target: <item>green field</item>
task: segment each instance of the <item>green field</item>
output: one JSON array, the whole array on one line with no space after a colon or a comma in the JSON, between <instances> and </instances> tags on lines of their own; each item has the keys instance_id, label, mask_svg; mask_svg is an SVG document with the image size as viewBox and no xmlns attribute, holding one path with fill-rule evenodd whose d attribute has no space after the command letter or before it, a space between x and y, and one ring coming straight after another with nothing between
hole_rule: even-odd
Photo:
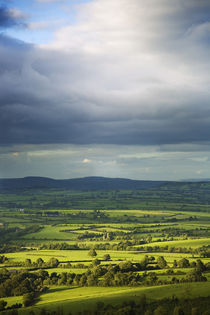
<instances>
[{"instance_id":1,"label":"green field","mask_svg":"<svg viewBox=\"0 0 210 315\"><path fill-rule=\"evenodd\" d=\"M74 234L70 232L63 232L61 231L65 229L64 226L48 226L48 225L42 227L41 231L37 232L36 235L34 233L28 234L22 238L30 239L33 240L33 239L38 240L60 240L70 240L74 239Z\"/></svg>"},{"instance_id":2,"label":"green field","mask_svg":"<svg viewBox=\"0 0 210 315\"><path fill-rule=\"evenodd\" d=\"M117 307L125 301L138 301L145 293L148 303L168 297L176 296L179 300L184 297L188 299L210 296L210 215L209 184L200 190L200 197L195 187L190 190L187 185L182 185L183 191L177 190L171 186L166 189L141 191L80 192L64 191L25 191L20 195L14 193L8 194L0 194L0 260L2 254L7 258L0 263L0 279L21 275L37 277L42 274L46 278L37 278L35 291L37 296L32 306L19 308L18 314L29 314L31 309L38 315L44 307L50 312L60 309L66 314L95 309L96 304L100 301ZM5 296L0 282L1 300L8 301L7 308L17 303L24 303L23 293L19 295L19 289ZM165 265L161 267L158 262L161 256L165 261ZM43 287L49 287L47 293L41 292ZM96 253L92 257L90 251L94 249ZM187 261L187 265L182 265L183 258ZM193 278L196 271L199 278ZM198 260L202 261L200 268Z\"/></svg>"},{"instance_id":3,"label":"green field","mask_svg":"<svg viewBox=\"0 0 210 315\"><path fill-rule=\"evenodd\" d=\"M94 309L95 305L99 301L109 304L115 305L119 304L123 301L128 300L126 301L132 300L137 302L142 295L145 294L148 300L161 299L166 297L170 298L173 296L181 297L185 294L192 298L196 297L199 290L199 296L208 296L210 289L210 282L206 283L181 284L173 286L174 287L169 286L130 288L126 287L120 288L100 288L94 287L86 288L70 287L72 288L64 287L59 287L51 288L48 293L43 294L42 297L35 307L31 308L31 307L20 311L20 314L27 314L32 308L38 315L42 308L49 310L54 310L62 306L64 314L68 314L69 310L72 312L78 312L89 309ZM12 299L8 297L8 302L11 304Z\"/></svg>"},{"instance_id":4,"label":"green field","mask_svg":"<svg viewBox=\"0 0 210 315\"><path fill-rule=\"evenodd\" d=\"M36 259L41 258L45 261L47 261L51 258L54 257L58 259L60 263L73 262L71 263L80 262L86 262L90 263L94 258L90 257L87 250L73 250L69 251L63 250L58 251L54 250L39 250L35 251L10 253L6 254L10 262L24 262L28 257L33 261L31 262L38 260ZM108 252L110 256L111 256L111 261L107 263L114 263L118 262L122 260L127 260L135 262L141 261L145 256L145 255L150 253L143 253L136 251L117 251L109 250ZM198 259L190 254L180 253L169 253L161 252L159 253L151 253L155 257L164 256L168 263L172 263L176 259L180 259L186 257L191 261ZM102 250L97 250L97 258L103 261L103 257L108 251ZM207 262L210 259L206 258L203 258L203 261Z\"/></svg>"}]
</instances>

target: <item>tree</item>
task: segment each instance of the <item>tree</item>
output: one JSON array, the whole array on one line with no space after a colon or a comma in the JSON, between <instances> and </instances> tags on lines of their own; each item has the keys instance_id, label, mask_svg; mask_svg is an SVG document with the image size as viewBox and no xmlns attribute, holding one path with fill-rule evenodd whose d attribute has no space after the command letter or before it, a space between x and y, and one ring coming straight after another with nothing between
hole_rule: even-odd
<instances>
[{"instance_id":1,"label":"tree","mask_svg":"<svg viewBox=\"0 0 210 315\"><path fill-rule=\"evenodd\" d=\"M34 293L32 292L30 293L24 294L23 297L23 303L25 307L32 305L34 301Z\"/></svg>"},{"instance_id":2,"label":"tree","mask_svg":"<svg viewBox=\"0 0 210 315\"><path fill-rule=\"evenodd\" d=\"M59 262L57 258L52 257L49 261L50 268L51 267L56 268L59 264Z\"/></svg>"},{"instance_id":3,"label":"tree","mask_svg":"<svg viewBox=\"0 0 210 315\"><path fill-rule=\"evenodd\" d=\"M91 276L90 274L87 278L87 285L89 286L93 286L97 285L97 278L95 276L91 274Z\"/></svg>"},{"instance_id":4,"label":"tree","mask_svg":"<svg viewBox=\"0 0 210 315\"><path fill-rule=\"evenodd\" d=\"M201 272L205 271L206 269L205 265L203 263L199 258L196 263L196 269Z\"/></svg>"},{"instance_id":5,"label":"tree","mask_svg":"<svg viewBox=\"0 0 210 315\"><path fill-rule=\"evenodd\" d=\"M181 307L179 306L177 306L174 308L173 315L184 315L184 313Z\"/></svg>"},{"instance_id":6,"label":"tree","mask_svg":"<svg viewBox=\"0 0 210 315\"><path fill-rule=\"evenodd\" d=\"M7 304L7 302L3 300L1 300L0 303L0 311L6 310L5 309L5 308Z\"/></svg>"},{"instance_id":7,"label":"tree","mask_svg":"<svg viewBox=\"0 0 210 315\"><path fill-rule=\"evenodd\" d=\"M193 307L192 310L191 315L199 315L200 312L199 311L197 307Z\"/></svg>"},{"instance_id":8,"label":"tree","mask_svg":"<svg viewBox=\"0 0 210 315\"><path fill-rule=\"evenodd\" d=\"M43 259L42 258L38 258L36 262L36 263L38 267L42 267L44 263Z\"/></svg>"},{"instance_id":9,"label":"tree","mask_svg":"<svg viewBox=\"0 0 210 315\"><path fill-rule=\"evenodd\" d=\"M8 260L8 258L3 255L4 256L0 256L0 262L1 264Z\"/></svg>"},{"instance_id":10,"label":"tree","mask_svg":"<svg viewBox=\"0 0 210 315\"><path fill-rule=\"evenodd\" d=\"M177 268L177 261L175 259L173 263L173 268Z\"/></svg>"},{"instance_id":11,"label":"tree","mask_svg":"<svg viewBox=\"0 0 210 315\"><path fill-rule=\"evenodd\" d=\"M124 272L128 272L133 270L133 266L132 262L128 261L123 261L125 262L120 262L119 265L120 269Z\"/></svg>"},{"instance_id":12,"label":"tree","mask_svg":"<svg viewBox=\"0 0 210 315\"><path fill-rule=\"evenodd\" d=\"M31 267L31 259L27 258L25 261L25 266L29 267L30 265Z\"/></svg>"},{"instance_id":13,"label":"tree","mask_svg":"<svg viewBox=\"0 0 210 315\"><path fill-rule=\"evenodd\" d=\"M159 268L164 269L167 265L167 263L163 256L159 256L161 257L158 257L157 262L157 264Z\"/></svg>"},{"instance_id":14,"label":"tree","mask_svg":"<svg viewBox=\"0 0 210 315\"><path fill-rule=\"evenodd\" d=\"M146 269L146 268L149 263L149 259L147 254L142 261L140 263L142 270Z\"/></svg>"},{"instance_id":15,"label":"tree","mask_svg":"<svg viewBox=\"0 0 210 315\"><path fill-rule=\"evenodd\" d=\"M87 281L87 277L84 273L80 279L79 285L84 286L86 285Z\"/></svg>"},{"instance_id":16,"label":"tree","mask_svg":"<svg viewBox=\"0 0 210 315\"><path fill-rule=\"evenodd\" d=\"M88 254L88 255L92 257L96 257L97 255L96 251L94 250L96 249L91 249Z\"/></svg>"},{"instance_id":17,"label":"tree","mask_svg":"<svg viewBox=\"0 0 210 315\"><path fill-rule=\"evenodd\" d=\"M103 257L103 260L108 261L111 259L110 255L109 254L105 254Z\"/></svg>"},{"instance_id":18,"label":"tree","mask_svg":"<svg viewBox=\"0 0 210 315\"><path fill-rule=\"evenodd\" d=\"M105 305L104 302L100 301L98 302L97 302L96 306L97 310L101 311L102 310L103 310Z\"/></svg>"},{"instance_id":19,"label":"tree","mask_svg":"<svg viewBox=\"0 0 210 315\"><path fill-rule=\"evenodd\" d=\"M207 281L207 278L203 276L201 271L197 269L195 269L191 271L186 275L186 279L189 281L196 282Z\"/></svg>"},{"instance_id":20,"label":"tree","mask_svg":"<svg viewBox=\"0 0 210 315\"><path fill-rule=\"evenodd\" d=\"M154 314L155 315L168 315L168 312L165 307L164 307L160 305L155 309Z\"/></svg>"},{"instance_id":21,"label":"tree","mask_svg":"<svg viewBox=\"0 0 210 315\"><path fill-rule=\"evenodd\" d=\"M99 263L101 263L99 259L96 259L92 261L93 266L97 266L101 264Z\"/></svg>"},{"instance_id":22,"label":"tree","mask_svg":"<svg viewBox=\"0 0 210 315\"><path fill-rule=\"evenodd\" d=\"M152 236L150 235L146 237L146 241L147 243L151 243L152 241Z\"/></svg>"},{"instance_id":23,"label":"tree","mask_svg":"<svg viewBox=\"0 0 210 315\"><path fill-rule=\"evenodd\" d=\"M193 268L197 267L196 266L196 262L194 261L190 263L190 267Z\"/></svg>"},{"instance_id":24,"label":"tree","mask_svg":"<svg viewBox=\"0 0 210 315\"><path fill-rule=\"evenodd\" d=\"M182 259L178 261L178 267L181 268L188 268L190 265L189 260L185 258L182 258Z\"/></svg>"},{"instance_id":25,"label":"tree","mask_svg":"<svg viewBox=\"0 0 210 315\"><path fill-rule=\"evenodd\" d=\"M153 285L158 279L155 272L150 272L148 275L148 279Z\"/></svg>"}]
</instances>

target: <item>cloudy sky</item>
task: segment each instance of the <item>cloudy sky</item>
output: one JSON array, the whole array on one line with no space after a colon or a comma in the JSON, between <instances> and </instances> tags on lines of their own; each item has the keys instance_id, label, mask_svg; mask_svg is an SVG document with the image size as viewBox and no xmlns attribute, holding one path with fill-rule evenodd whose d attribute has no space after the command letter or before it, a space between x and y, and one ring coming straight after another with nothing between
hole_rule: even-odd
<instances>
[{"instance_id":1,"label":"cloudy sky","mask_svg":"<svg viewBox=\"0 0 210 315\"><path fill-rule=\"evenodd\" d=\"M88 176L124 177L136 179L173 180L188 178L210 178L210 0L29 0L0 0L0 177L46 176L57 178L70 178Z\"/></svg>"}]
</instances>

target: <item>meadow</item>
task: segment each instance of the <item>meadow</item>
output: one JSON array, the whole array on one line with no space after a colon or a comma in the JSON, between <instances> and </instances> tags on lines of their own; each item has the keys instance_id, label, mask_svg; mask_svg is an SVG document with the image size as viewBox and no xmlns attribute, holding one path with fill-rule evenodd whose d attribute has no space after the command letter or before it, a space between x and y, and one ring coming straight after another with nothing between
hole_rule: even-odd
<instances>
[{"instance_id":1,"label":"meadow","mask_svg":"<svg viewBox=\"0 0 210 315\"><path fill-rule=\"evenodd\" d=\"M1 301L6 301L7 305L1 309L2 313L9 313L16 303L22 304L21 308L15 309L18 314L28 314L32 311L36 314L41 314L44 308L50 315L53 311L57 314L76 314L87 310L94 311L100 301L118 307L124 302L134 301L136 304L145 295L148 304L166 298L188 299L209 297L210 288L210 207L207 196L203 199L196 193L194 197L186 187L183 193L175 191L173 186L169 192L163 189L157 191L153 188L144 192L129 191L91 192L53 191L23 191L22 193L0 194L0 287ZM2 287L5 280L10 281L16 277L36 278L35 285L13 290L6 294ZM107 204L112 202L113 209L97 206L104 201ZM62 198L64 207L59 206ZM120 204L125 202L124 206L120 209ZM31 301L27 300L31 293ZM205 196L202 190L200 196ZM205 194L209 191L205 188Z\"/></svg>"},{"instance_id":2,"label":"meadow","mask_svg":"<svg viewBox=\"0 0 210 315\"><path fill-rule=\"evenodd\" d=\"M18 314L28 314L31 310L35 311L35 314L40 314L43 308L52 312L57 309L63 308L62 309L64 315L69 314L69 312L76 313L89 309L90 310L94 310L98 301L108 304L114 305L118 305L123 301L134 301L138 302L142 295L145 295L149 302L155 299L171 298L174 296L181 297L184 295L188 295L188 297L193 298L197 296L199 291L199 296L208 296L210 289L210 282L207 283L179 284L172 287L170 286L162 286L138 288L130 288L126 287L118 288L114 287L110 288L100 288L94 287L88 288L70 287L72 288L64 287L51 287L48 293L43 294L40 300L35 306L20 310ZM12 305L16 299L7 297L8 305ZM21 297L16 300L21 302Z\"/></svg>"}]
</instances>

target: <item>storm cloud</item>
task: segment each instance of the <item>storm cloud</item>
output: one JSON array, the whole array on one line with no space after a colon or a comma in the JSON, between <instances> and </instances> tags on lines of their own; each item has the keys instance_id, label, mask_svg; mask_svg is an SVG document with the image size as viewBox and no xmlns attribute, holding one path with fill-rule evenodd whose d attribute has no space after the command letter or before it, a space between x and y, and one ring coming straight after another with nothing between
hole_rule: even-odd
<instances>
[{"instance_id":1,"label":"storm cloud","mask_svg":"<svg viewBox=\"0 0 210 315\"><path fill-rule=\"evenodd\" d=\"M9 9L5 6L1 5L3 6L0 6L0 30L7 28L20 26L22 27L26 27L26 23L25 25L24 20L25 17L19 10L15 9Z\"/></svg>"},{"instance_id":2,"label":"storm cloud","mask_svg":"<svg viewBox=\"0 0 210 315\"><path fill-rule=\"evenodd\" d=\"M45 45L32 45L19 41L4 34L0 34L0 145L33 144L107 144L132 145L165 145L187 143L204 143L210 140L210 75L210 61L209 57L210 39L210 2L206 0L197 1L193 0L180 1L156 0L145 1L141 0L96 0L78 6L77 21L57 30L53 41ZM0 11L0 27L9 27L16 26L18 21L11 12L2 7Z\"/></svg>"}]
</instances>

